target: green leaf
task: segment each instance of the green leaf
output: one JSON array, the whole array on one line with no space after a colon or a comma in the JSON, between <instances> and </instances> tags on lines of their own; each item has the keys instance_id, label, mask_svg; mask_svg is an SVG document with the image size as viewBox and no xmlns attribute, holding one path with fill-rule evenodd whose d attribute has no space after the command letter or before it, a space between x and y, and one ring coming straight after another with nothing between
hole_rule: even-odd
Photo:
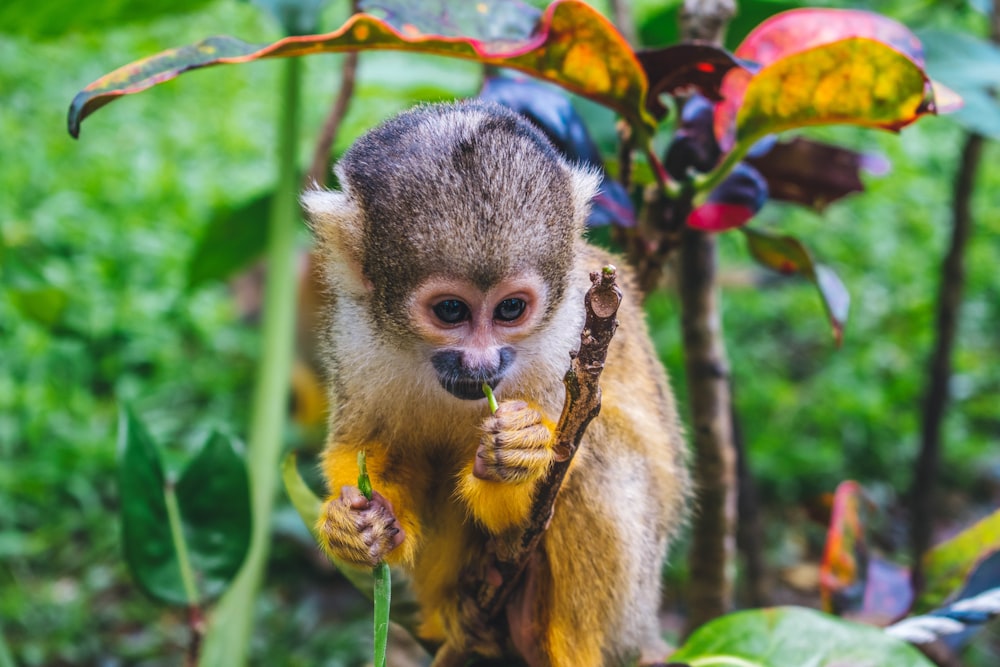
<instances>
[{"instance_id":1,"label":"green leaf","mask_svg":"<svg viewBox=\"0 0 1000 667\"><path fill-rule=\"evenodd\" d=\"M239 570L249 549L252 525L249 482L244 460L237 452L237 443L233 437L216 432L211 435L201 450L185 468L175 488L185 539L190 556L191 565L197 575L203 598L218 596Z\"/></svg>"},{"instance_id":2,"label":"green leaf","mask_svg":"<svg viewBox=\"0 0 1000 667\"><path fill-rule=\"evenodd\" d=\"M913 647L884 633L880 628L848 622L813 610L794 607L781 607L769 609L746 611L726 615L699 628L677 652L670 656L671 663L684 663L693 667L908 667L932 667L932 663Z\"/></svg>"},{"instance_id":3,"label":"green leaf","mask_svg":"<svg viewBox=\"0 0 1000 667\"><path fill-rule=\"evenodd\" d=\"M423 34L414 25L402 31L383 21L366 14L355 14L337 31L322 35L289 37L268 45L252 45L231 37L211 37L199 43L167 51L122 67L90 84L74 98L69 111L68 126L71 135L78 136L81 121L102 106L123 95L136 93L192 70L213 65L241 63L270 58L296 57L311 54L378 49L430 53L516 69L557 84L618 111L640 132L652 133L656 124L645 109L647 82L644 72L629 45L608 20L581 0L559 0L548 8L531 35L523 39L505 39L490 41Z\"/></svg>"},{"instance_id":4,"label":"green leaf","mask_svg":"<svg viewBox=\"0 0 1000 667\"><path fill-rule=\"evenodd\" d=\"M387 644L390 615L391 593L391 573L389 565L383 560L373 570L374 582L373 588L374 608L373 618L374 622L374 667L386 667L387 655Z\"/></svg>"},{"instance_id":5,"label":"green leaf","mask_svg":"<svg viewBox=\"0 0 1000 667\"><path fill-rule=\"evenodd\" d=\"M120 413L119 430L119 492L121 505L122 537L125 559L133 576L140 587L153 597L172 604L185 605L197 602L189 599L183 581L177 553L170 530L170 520L164 491L166 483L158 450L145 429L128 408L123 408Z\"/></svg>"},{"instance_id":6,"label":"green leaf","mask_svg":"<svg viewBox=\"0 0 1000 667\"><path fill-rule=\"evenodd\" d=\"M16 289L9 290L8 295L13 305L24 317L37 323L47 328L52 328L60 322L69 302L69 296L63 289L51 287Z\"/></svg>"},{"instance_id":7,"label":"green leaf","mask_svg":"<svg viewBox=\"0 0 1000 667\"><path fill-rule=\"evenodd\" d=\"M232 439L215 433L186 468L176 486L168 483L164 475L158 449L142 425L128 408L123 408L120 417L119 442L119 486L122 509L123 543L126 561L137 583L154 598L175 605L196 604L219 593L238 570L249 547L250 525L249 489L245 465L234 449Z\"/></svg>"},{"instance_id":8,"label":"green leaf","mask_svg":"<svg viewBox=\"0 0 1000 667\"><path fill-rule=\"evenodd\" d=\"M757 262L773 270L786 275L798 274L810 281L817 287L824 307L833 329L833 334L837 345L841 343L850 305L850 295L843 283L833 270L826 266L814 262L811 254L799 240L791 236L777 235L746 227L740 228L747 238L749 251Z\"/></svg>"},{"instance_id":9,"label":"green leaf","mask_svg":"<svg viewBox=\"0 0 1000 667\"><path fill-rule=\"evenodd\" d=\"M167 16L194 11L208 5L212 0L175 0L171 2L162 2L155 0L106 0L81 4L75 0L37 0L32 2L20 1L11 1L0 3L0 32L15 35L41 39L51 39L75 32L97 31L104 32L126 24L147 22Z\"/></svg>"},{"instance_id":10,"label":"green leaf","mask_svg":"<svg viewBox=\"0 0 1000 667\"><path fill-rule=\"evenodd\" d=\"M264 254L267 242L267 225L274 197L272 192L257 197L234 208L216 213L208 223L189 260L187 270L187 289L192 290L212 281L223 280L249 265Z\"/></svg>"},{"instance_id":11,"label":"green leaf","mask_svg":"<svg viewBox=\"0 0 1000 667\"><path fill-rule=\"evenodd\" d=\"M992 93L1000 88L1000 47L987 41L963 32L929 29L917 32L925 47L928 72L951 88L962 97L964 105L952 115L952 119L968 129L995 139L1000 139L1000 104Z\"/></svg>"},{"instance_id":12,"label":"green leaf","mask_svg":"<svg viewBox=\"0 0 1000 667\"><path fill-rule=\"evenodd\" d=\"M923 580L924 588L914 607L915 613L922 613L938 607L959 590L976 565L989 554L1000 549L1000 509L950 539L937 545L926 553L923 559Z\"/></svg>"}]
</instances>

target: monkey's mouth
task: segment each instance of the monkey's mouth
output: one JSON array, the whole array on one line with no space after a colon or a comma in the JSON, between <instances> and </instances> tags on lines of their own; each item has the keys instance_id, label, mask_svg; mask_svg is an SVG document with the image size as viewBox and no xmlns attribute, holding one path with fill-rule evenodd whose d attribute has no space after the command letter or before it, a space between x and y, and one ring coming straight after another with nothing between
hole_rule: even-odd
<instances>
[{"instance_id":1,"label":"monkey's mouth","mask_svg":"<svg viewBox=\"0 0 1000 667\"><path fill-rule=\"evenodd\" d=\"M451 394L456 397L463 400L474 400L485 399L485 395L482 388L484 382L491 387L495 387L499 382L499 378L489 378L484 380L473 378L440 378L440 383L443 388Z\"/></svg>"}]
</instances>

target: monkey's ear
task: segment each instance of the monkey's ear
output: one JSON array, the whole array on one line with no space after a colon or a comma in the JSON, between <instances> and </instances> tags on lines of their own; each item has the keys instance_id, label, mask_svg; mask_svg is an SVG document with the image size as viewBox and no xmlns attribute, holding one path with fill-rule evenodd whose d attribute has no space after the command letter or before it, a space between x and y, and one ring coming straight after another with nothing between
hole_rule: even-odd
<instances>
[{"instance_id":1,"label":"monkey's ear","mask_svg":"<svg viewBox=\"0 0 1000 667\"><path fill-rule=\"evenodd\" d=\"M360 285L364 283L361 271L362 256L363 214L354 199L344 192L319 189L305 191L301 197L301 202L308 215L308 222L317 240L318 249L323 259L324 269L328 277L333 278L335 274L343 276L342 272L345 268L347 276Z\"/></svg>"},{"instance_id":2,"label":"monkey's ear","mask_svg":"<svg viewBox=\"0 0 1000 667\"><path fill-rule=\"evenodd\" d=\"M581 165L571 167L571 179L572 195L575 215L574 219L579 227L584 227L591 208L591 201L598 191L601 180L601 173L596 169Z\"/></svg>"}]
</instances>

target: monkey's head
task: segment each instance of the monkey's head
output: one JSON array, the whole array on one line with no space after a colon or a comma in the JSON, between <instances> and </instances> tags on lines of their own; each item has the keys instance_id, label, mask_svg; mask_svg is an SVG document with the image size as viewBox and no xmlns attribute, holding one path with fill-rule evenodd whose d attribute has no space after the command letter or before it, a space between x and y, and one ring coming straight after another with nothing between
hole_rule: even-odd
<instances>
[{"instance_id":1,"label":"monkey's head","mask_svg":"<svg viewBox=\"0 0 1000 667\"><path fill-rule=\"evenodd\" d=\"M392 119L357 141L336 166L341 192L311 191L303 199L316 233L330 289L337 304L350 300L354 312L364 313L379 341L399 354L412 354L439 386L459 399L482 399L482 382L495 386L541 353L557 327L589 205L598 181L594 174L566 163L541 133L514 112L495 104L471 102L419 107Z\"/></svg>"}]
</instances>

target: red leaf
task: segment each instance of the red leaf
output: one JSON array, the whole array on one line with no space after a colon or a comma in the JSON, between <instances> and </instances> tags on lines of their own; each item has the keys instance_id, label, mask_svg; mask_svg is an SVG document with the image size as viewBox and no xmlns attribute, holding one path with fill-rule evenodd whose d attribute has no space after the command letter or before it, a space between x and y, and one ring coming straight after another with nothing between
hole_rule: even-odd
<instances>
[{"instance_id":1,"label":"red leaf","mask_svg":"<svg viewBox=\"0 0 1000 667\"><path fill-rule=\"evenodd\" d=\"M658 100L661 94L675 95L680 92L690 93L691 88L697 89L703 96L717 102L722 99L720 88L725 76L731 69L744 67L733 55L723 49L705 44L685 43L663 48L639 50L636 55L646 73L650 88L646 107L655 118L664 118L668 109Z\"/></svg>"},{"instance_id":2,"label":"red leaf","mask_svg":"<svg viewBox=\"0 0 1000 667\"><path fill-rule=\"evenodd\" d=\"M689 215L687 223L690 227L704 231L719 232L743 226L756 213L749 207L744 205L708 202L694 209Z\"/></svg>"},{"instance_id":3,"label":"red leaf","mask_svg":"<svg viewBox=\"0 0 1000 667\"><path fill-rule=\"evenodd\" d=\"M859 175L862 169L877 164L876 159L864 154L836 146L797 137L789 141L776 143L765 153L759 156L747 156L746 161L757 169L767 180L770 198L802 204L821 212L831 203L852 193L865 190Z\"/></svg>"},{"instance_id":4,"label":"red leaf","mask_svg":"<svg viewBox=\"0 0 1000 667\"><path fill-rule=\"evenodd\" d=\"M735 52L736 57L751 61L764 68L801 53L846 40L861 39L880 43L903 55L923 72L923 52L919 40L902 24L881 15L859 10L823 9L800 9L781 13L765 21L747 36ZM723 149L728 151L733 145L737 114L743 105L744 95L754 75L744 70L732 70L726 77L721 88L725 101L717 106L716 134ZM907 116L899 121L870 124L896 129L924 113L945 112L952 109L956 96L942 87L929 81L924 74L925 81L924 90L925 105L915 110L912 118ZM873 57L864 49L859 49L858 58L863 59ZM832 121L823 120L819 122L844 122L843 117ZM809 63L803 63L807 71L812 68ZM855 109L850 115L859 113Z\"/></svg>"}]
</instances>

